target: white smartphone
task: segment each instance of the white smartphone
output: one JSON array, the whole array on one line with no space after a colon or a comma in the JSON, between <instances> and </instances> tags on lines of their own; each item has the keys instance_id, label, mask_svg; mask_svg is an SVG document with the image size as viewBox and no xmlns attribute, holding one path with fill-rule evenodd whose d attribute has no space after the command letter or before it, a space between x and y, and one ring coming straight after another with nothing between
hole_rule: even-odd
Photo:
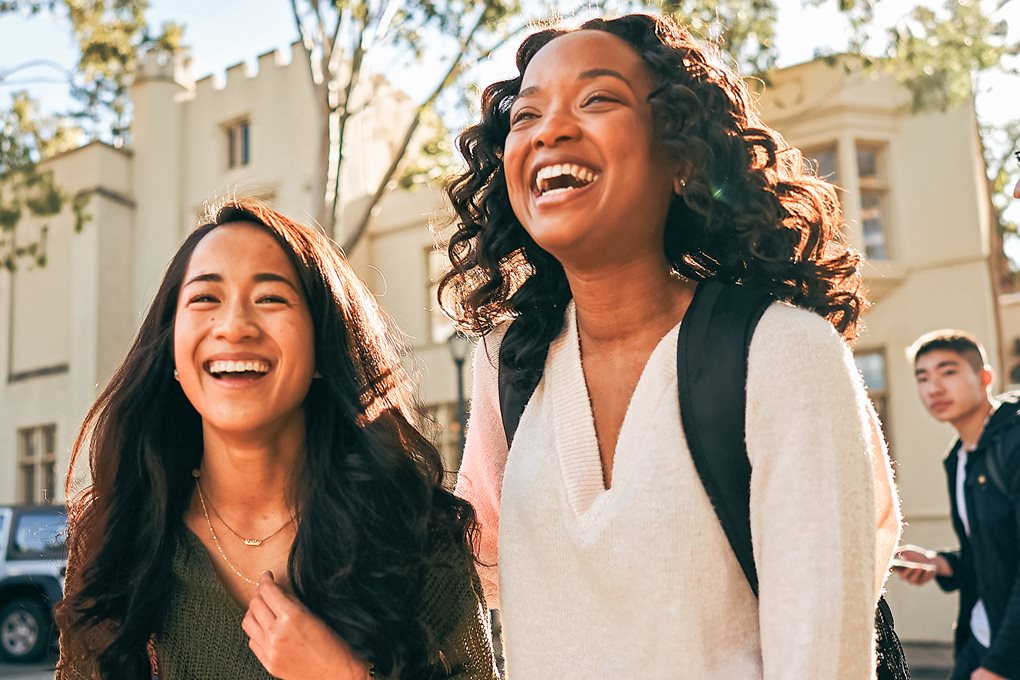
<instances>
[{"instance_id":1,"label":"white smartphone","mask_svg":"<svg viewBox=\"0 0 1020 680\"><path fill-rule=\"evenodd\" d=\"M891 563L891 567L894 569L920 569L926 571L935 571L935 566L931 564L912 561L898 557L894 557Z\"/></svg>"}]
</instances>

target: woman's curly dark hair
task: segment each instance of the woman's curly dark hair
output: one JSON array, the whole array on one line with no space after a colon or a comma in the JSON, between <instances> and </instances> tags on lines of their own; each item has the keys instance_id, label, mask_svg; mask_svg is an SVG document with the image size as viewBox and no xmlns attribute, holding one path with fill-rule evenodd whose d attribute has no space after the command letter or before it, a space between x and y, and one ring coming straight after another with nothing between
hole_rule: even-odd
<instances>
[{"instance_id":1,"label":"woman's curly dark hair","mask_svg":"<svg viewBox=\"0 0 1020 680\"><path fill-rule=\"evenodd\" d=\"M297 271L313 322L317 376L305 399L305 449L301 467L295 473L298 525L287 568L296 596L386 677L431 677L429 666L439 661L434 638L421 619L423 565L431 564L434 545L461 545L466 561L475 520L471 506L443 488L444 470L438 451L416 428L421 410L401 362L402 348L391 325L338 248L321 233L292 221L255 199L234 198L211 211L208 220L189 235L172 260L126 358L87 415L73 449L67 489L70 525L67 593L57 613L61 634L61 662L105 678L148 678L147 640L159 632L175 582L171 569L175 547L185 529L183 518L195 487L190 471L201 463L202 420L172 376L174 319L179 291L194 250L206 235L225 224L241 222L260 226L275 238ZM77 495L72 486L74 459L87 452L92 485Z\"/></svg>"},{"instance_id":2,"label":"woman's curly dark hair","mask_svg":"<svg viewBox=\"0 0 1020 680\"><path fill-rule=\"evenodd\" d=\"M699 45L687 30L668 19L632 14L614 20L592 19L575 30L601 30L623 39L640 55L654 82L649 101L659 141L686 169L683 195L674 197L666 219L664 252L677 273L694 280L713 279L761 288L774 296L824 315L847 340L857 336L858 320L867 303L860 288L860 256L844 242L841 208L833 187L805 170L801 154L761 121L751 103L745 82L715 59L715 52ZM561 264L532 240L511 209L502 160L505 140L510 129L509 112L530 61L541 48L568 31L548 29L525 38L517 53L518 77L488 85L481 98L481 121L465 130L457 141L468 167L446 187L458 225L448 244L452 266L439 285L439 303L464 331L483 336L500 323L516 317L503 342L503 359L522 376L542 369L549 344L562 329L564 309L572 296Z\"/></svg>"}]
</instances>

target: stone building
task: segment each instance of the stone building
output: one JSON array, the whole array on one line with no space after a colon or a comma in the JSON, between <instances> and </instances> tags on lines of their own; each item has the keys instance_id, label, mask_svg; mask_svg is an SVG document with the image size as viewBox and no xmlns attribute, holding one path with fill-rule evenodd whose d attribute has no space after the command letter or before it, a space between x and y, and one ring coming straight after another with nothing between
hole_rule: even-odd
<instances>
[{"instance_id":1,"label":"stone building","mask_svg":"<svg viewBox=\"0 0 1020 680\"><path fill-rule=\"evenodd\" d=\"M766 120L818 165L819 174L840 187L850 242L867 256L864 281L874 305L864 318L865 331L855 346L855 357L880 413L893 457L906 523L903 541L930 547L951 546L956 540L949 521L948 493L941 461L955 432L931 419L918 399L911 365L903 350L923 332L945 327L960 327L982 338L994 362L1000 355L998 309L992 273L994 217L974 110L971 102L944 112L910 113L908 93L889 78L847 71L841 63L831 65L819 60L780 70L759 100ZM901 636L908 640L948 641L957 600L934 587L914 588L892 578L889 597Z\"/></svg>"},{"instance_id":2,"label":"stone building","mask_svg":"<svg viewBox=\"0 0 1020 680\"><path fill-rule=\"evenodd\" d=\"M232 192L260 195L299 220L311 222L317 203L315 173L318 122L310 76L297 45L293 56L268 53L258 57L256 73L240 65L228 69L222 86L209 77L193 82L182 65L150 58L143 65L132 91L135 116L131 147L122 149L94 143L45 162L65 191L90 195L90 222L75 234L69 214L46 222L47 267L0 274L0 502L60 501L70 446L83 415L124 354L170 256L212 196ZM906 94L890 81L815 62L780 70L760 99L767 120L817 163L822 174L841 187L850 240L867 255L866 282L875 304L864 320L868 329L856 345L856 358L882 414L894 459L907 522L906 540L931 547L953 542L940 459L952 432L929 418L918 401L903 350L922 331L957 325L984 338L993 357L1000 357L996 299L989 268L992 217L973 108L969 104L941 113L914 115L905 110ZM428 227L442 208L440 189L393 192L379 207L369 232L352 255L352 262L408 337L420 372L422 397L442 425L443 449L452 467L456 459L456 375L446 342L451 327L434 308L434 281L445 265ZM371 193L389 160L393 139L414 103L379 79L373 105L352 119L346 153L351 165L343 190L354 205ZM890 596L902 637L911 640L948 640L955 601L932 588L910 590L893 581ZM29 219L19 226L21 238L38 238L43 223Z\"/></svg>"}]
</instances>

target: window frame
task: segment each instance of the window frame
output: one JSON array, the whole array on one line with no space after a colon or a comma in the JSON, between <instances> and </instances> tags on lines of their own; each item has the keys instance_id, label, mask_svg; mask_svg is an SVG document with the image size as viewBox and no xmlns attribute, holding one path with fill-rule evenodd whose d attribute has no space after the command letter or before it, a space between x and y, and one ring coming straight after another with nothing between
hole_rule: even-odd
<instances>
[{"instance_id":1,"label":"window frame","mask_svg":"<svg viewBox=\"0 0 1020 680\"><path fill-rule=\"evenodd\" d=\"M56 492L56 450L57 432L55 423L47 423L30 427L18 428L16 433L18 449L15 462L16 468L16 496L20 504L54 505Z\"/></svg>"},{"instance_id":2,"label":"window frame","mask_svg":"<svg viewBox=\"0 0 1020 680\"><path fill-rule=\"evenodd\" d=\"M861 242L862 250L867 258L877 261L887 261L892 259L891 235L891 206L889 197L888 168L888 143L857 139L854 143L854 166L857 173L858 195L858 208L860 212ZM865 175L861 173L861 152L874 154L874 174ZM865 207L865 196L877 197L876 206ZM869 241L875 233L880 235L880 242L870 246ZM869 231L865 225L869 222L877 222L879 229Z\"/></svg>"},{"instance_id":3,"label":"window frame","mask_svg":"<svg viewBox=\"0 0 1020 680\"><path fill-rule=\"evenodd\" d=\"M453 323L442 310L438 300L439 282L450 266L448 254L444 249L433 246L427 246L424 251L426 280L425 295L425 308L428 314L428 337L431 345L443 345L455 331ZM435 270L433 266L438 263L442 265L440 270Z\"/></svg>"},{"instance_id":4,"label":"window frame","mask_svg":"<svg viewBox=\"0 0 1020 680\"><path fill-rule=\"evenodd\" d=\"M860 374L869 398L874 406L881 422L885 427L890 421L890 393L888 356L885 347L874 347L872 348L859 348L853 352L855 366ZM861 359L870 356L876 356L880 358L882 384L879 388L868 384L865 373L862 369Z\"/></svg>"},{"instance_id":5,"label":"window frame","mask_svg":"<svg viewBox=\"0 0 1020 680\"><path fill-rule=\"evenodd\" d=\"M249 116L242 116L222 125L222 129L225 134L227 147L226 152L226 166L228 171L251 166L251 120Z\"/></svg>"}]
</instances>

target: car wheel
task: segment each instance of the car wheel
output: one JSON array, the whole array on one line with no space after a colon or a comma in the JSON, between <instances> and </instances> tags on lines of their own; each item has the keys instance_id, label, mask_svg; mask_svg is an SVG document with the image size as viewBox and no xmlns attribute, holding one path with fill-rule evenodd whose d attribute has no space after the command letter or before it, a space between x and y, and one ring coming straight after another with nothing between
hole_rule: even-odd
<instances>
[{"instance_id":1,"label":"car wheel","mask_svg":"<svg viewBox=\"0 0 1020 680\"><path fill-rule=\"evenodd\" d=\"M48 647L52 630L52 621L47 608L39 600L24 598L11 601L0 609L0 656L11 661L33 661L42 657Z\"/></svg>"}]
</instances>

